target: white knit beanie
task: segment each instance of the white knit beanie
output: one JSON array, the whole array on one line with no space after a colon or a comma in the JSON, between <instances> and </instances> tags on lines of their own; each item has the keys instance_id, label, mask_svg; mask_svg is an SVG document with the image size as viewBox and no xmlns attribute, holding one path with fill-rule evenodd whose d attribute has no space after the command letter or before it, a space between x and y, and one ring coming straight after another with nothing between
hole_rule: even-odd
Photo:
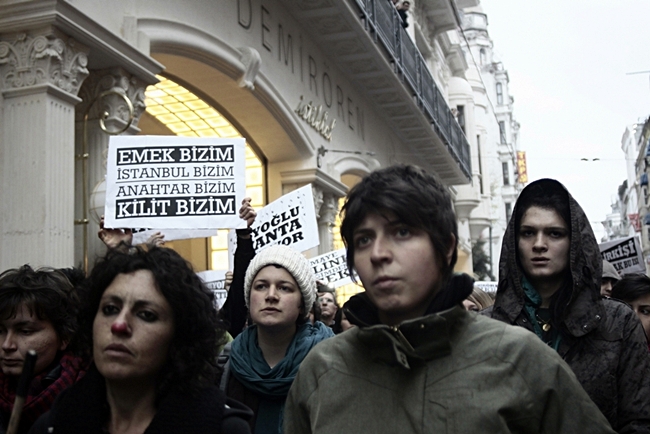
<instances>
[{"instance_id":1,"label":"white knit beanie","mask_svg":"<svg viewBox=\"0 0 650 434\"><path fill-rule=\"evenodd\" d=\"M302 294L304 313L305 318L309 313L317 297L316 288L316 284L309 261L299 252L293 249L283 245L274 245L263 250L257 254L250 263L246 272L244 286L246 307L250 307L250 293L253 280L259 271L266 266L275 264L280 266L288 271L295 280Z\"/></svg>"}]
</instances>

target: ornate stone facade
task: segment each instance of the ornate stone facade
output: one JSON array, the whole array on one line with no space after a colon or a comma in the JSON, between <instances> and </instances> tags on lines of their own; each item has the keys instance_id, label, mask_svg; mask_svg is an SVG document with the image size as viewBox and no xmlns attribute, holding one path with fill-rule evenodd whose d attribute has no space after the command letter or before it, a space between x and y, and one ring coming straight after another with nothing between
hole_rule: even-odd
<instances>
[{"instance_id":1,"label":"ornate stone facade","mask_svg":"<svg viewBox=\"0 0 650 434\"><path fill-rule=\"evenodd\" d=\"M84 80L89 74L87 67L87 50L70 38L65 40L55 34L32 36L26 33L20 33L8 40L0 41L0 82L3 91L18 89L49 83L66 92L76 96Z\"/></svg>"}]
</instances>

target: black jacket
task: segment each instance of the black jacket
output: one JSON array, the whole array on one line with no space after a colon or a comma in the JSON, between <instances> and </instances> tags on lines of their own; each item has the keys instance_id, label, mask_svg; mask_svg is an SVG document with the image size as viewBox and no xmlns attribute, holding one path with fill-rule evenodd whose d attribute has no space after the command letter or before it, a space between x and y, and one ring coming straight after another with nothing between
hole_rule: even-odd
<instances>
[{"instance_id":1,"label":"black jacket","mask_svg":"<svg viewBox=\"0 0 650 434\"><path fill-rule=\"evenodd\" d=\"M170 392L160 400L154 417L144 434L175 434L179 433L190 434L216 433L233 434L250 434L248 419L253 415L249 408L233 400L228 400L216 386L201 390L198 394L194 395ZM41 417L32 427L29 434L46 434L50 433L63 434L94 433L101 434L105 433L105 426L110 416L106 396L105 380L94 366L83 379L59 395L52 409Z\"/></svg>"},{"instance_id":2,"label":"black jacket","mask_svg":"<svg viewBox=\"0 0 650 434\"><path fill-rule=\"evenodd\" d=\"M650 355L642 327L634 312L626 304L600 297L600 285L602 270L602 260L598 245L588 220L580 206L556 180L541 180L532 183L523 190L518 201L538 188L549 188L562 189L569 201L570 219L570 248L569 259L571 284L560 290L571 291L563 318L556 320L562 336L558 352L570 366L584 388L616 431L620 433L650 433ZM524 308L525 298L522 282L523 273L518 261L515 220L514 216L510 221L504 236L500 260L498 289L494 306L482 312L496 319L534 331L530 319ZM512 216L518 215L516 205Z\"/></svg>"}]
</instances>

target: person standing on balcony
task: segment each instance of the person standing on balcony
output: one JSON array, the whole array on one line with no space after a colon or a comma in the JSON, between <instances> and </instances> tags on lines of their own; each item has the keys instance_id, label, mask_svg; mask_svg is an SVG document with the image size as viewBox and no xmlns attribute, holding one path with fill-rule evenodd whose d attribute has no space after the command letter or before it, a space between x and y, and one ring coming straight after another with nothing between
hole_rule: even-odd
<instances>
[{"instance_id":1,"label":"person standing on balcony","mask_svg":"<svg viewBox=\"0 0 650 434\"><path fill-rule=\"evenodd\" d=\"M397 5L397 11L401 19L401 23L403 28L407 28L408 26L408 20L407 22L408 17L407 13L410 9L410 2L408 1L404 1Z\"/></svg>"}]
</instances>

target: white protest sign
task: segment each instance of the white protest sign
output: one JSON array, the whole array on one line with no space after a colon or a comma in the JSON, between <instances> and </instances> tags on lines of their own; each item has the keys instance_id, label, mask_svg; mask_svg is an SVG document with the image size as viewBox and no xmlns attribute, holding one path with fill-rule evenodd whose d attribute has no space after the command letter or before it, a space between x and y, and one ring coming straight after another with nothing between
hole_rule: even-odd
<instances>
[{"instance_id":1,"label":"white protest sign","mask_svg":"<svg viewBox=\"0 0 650 434\"><path fill-rule=\"evenodd\" d=\"M337 288L352 282L348 269L346 259L346 249L340 249L309 259L310 264L316 280L326 281L328 285Z\"/></svg>"},{"instance_id":2,"label":"white protest sign","mask_svg":"<svg viewBox=\"0 0 650 434\"><path fill-rule=\"evenodd\" d=\"M195 273L204 281L208 289L212 290L215 296L215 302L217 309L221 309L227 298L227 291L225 290L226 272L225 270L208 270L200 272Z\"/></svg>"},{"instance_id":3,"label":"white protest sign","mask_svg":"<svg viewBox=\"0 0 650 434\"><path fill-rule=\"evenodd\" d=\"M303 252L319 245L318 227L315 213L311 183L283 196L261 209L258 213L254 224L251 228L254 248L258 253L265 248L272 245L281 244L289 246L296 250Z\"/></svg>"},{"instance_id":4,"label":"white protest sign","mask_svg":"<svg viewBox=\"0 0 650 434\"><path fill-rule=\"evenodd\" d=\"M498 285L498 283L493 281L475 281L473 286L477 287L487 293L493 295L495 295L497 291Z\"/></svg>"},{"instance_id":5,"label":"white protest sign","mask_svg":"<svg viewBox=\"0 0 650 434\"><path fill-rule=\"evenodd\" d=\"M139 230L137 229L133 231L132 245L144 244L152 235L159 232L164 236L163 241L169 241L187 239L212 237L217 235L217 230L213 229L199 229L195 230L185 229L145 229Z\"/></svg>"},{"instance_id":6,"label":"white protest sign","mask_svg":"<svg viewBox=\"0 0 650 434\"><path fill-rule=\"evenodd\" d=\"M234 139L184 137L173 136L110 136L106 182L105 226L115 228L135 227L157 229L209 229L245 227L245 223L238 216L239 205L245 196L245 140L240 138Z\"/></svg>"},{"instance_id":7,"label":"white protest sign","mask_svg":"<svg viewBox=\"0 0 650 434\"><path fill-rule=\"evenodd\" d=\"M599 244L599 248L603 259L611 263L621 275L637 273L646 273L645 263L643 260L643 252L640 241L639 236L631 236Z\"/></svg>"}]
</instances>

